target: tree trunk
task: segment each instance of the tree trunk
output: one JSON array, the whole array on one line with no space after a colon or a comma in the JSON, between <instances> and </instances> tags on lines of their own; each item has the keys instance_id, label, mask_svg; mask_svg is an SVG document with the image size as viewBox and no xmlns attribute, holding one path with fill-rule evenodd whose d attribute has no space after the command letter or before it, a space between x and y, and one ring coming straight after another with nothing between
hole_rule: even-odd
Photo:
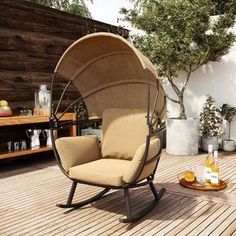
<instances>
[{"instance_id":1,"label":"tree trunk","mask_svg":"<svg viewBox=\"0 0 236 236\"><path fill-rule=\"evenodd\" d=\"M179 107L180 105L179 110L180 108L179 113L179 119L186 119L185 106L184 108L183 94L179 94L181 95L178 95L179 101Z\"/></svg>"}]
</instances>

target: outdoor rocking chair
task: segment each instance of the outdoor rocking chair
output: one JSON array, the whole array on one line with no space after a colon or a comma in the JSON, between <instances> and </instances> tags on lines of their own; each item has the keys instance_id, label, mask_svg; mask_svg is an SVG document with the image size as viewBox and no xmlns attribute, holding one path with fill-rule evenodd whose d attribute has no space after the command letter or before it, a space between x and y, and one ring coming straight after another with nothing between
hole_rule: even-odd
<instances>
[{"instance_id":1,"label":"outdoor rocking chair","mask_svg":"<svg viewBox=\"0 0 236 236\"><path fill-rule=\"evenodd\" d=\"M127 217L120 222L134 222L152 210L165 192L164 187L157 193L153 183L154 175L160 158L161 150L160 134L165 130L165 122L164 122L166 107L165 93L159 81L154 67L149 60L145 57L127 41L120 36L109 33L96 33L83 37L70 46L62 56L56 67L51 88L53 94L54 82L58 76L69 80L55 109L51 109L50 125L55 156L59 166L65 175L72 180L72 187L66 204L57 205L64 208L78 208L95 201L99 199L111 189L124 189ZM54 140L53 131L68 125L78 125L82 121L88 121L93 117L102 118L102 139L100 144L96 136L63 137ZM137 214L133 214L130 200L129 189L144 186L149 185L154 196L154 200L144 209ZM78 183L104 187L102 191L90 199L77 203L71 203ZM65 92L72 83L77 89L81 96L67 107L62 114L58 114L59 107ZM87 115L78 115L78 120L65 122L60 120L71 107L79 102L83 104Z\"/></svg>"}]
</instances>

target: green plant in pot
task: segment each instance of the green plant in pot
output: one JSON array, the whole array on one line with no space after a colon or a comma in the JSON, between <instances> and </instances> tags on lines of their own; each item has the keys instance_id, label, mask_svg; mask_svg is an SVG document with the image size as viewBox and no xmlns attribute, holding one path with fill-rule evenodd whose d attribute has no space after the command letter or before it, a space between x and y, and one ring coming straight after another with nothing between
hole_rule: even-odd
<instances>
[{"instance_id":1,"label":"green plant in pot","mask_svg":"<svg viewBox=\"0 0 236 236\"><path fill-rule=\"evenodd\" d=\"M230 139L231 131L231 124L236 114L236 107L231 106L228 104L223 104L221 108L221 114L223 117L228 123L229 130L228 133L228 139L224 140L223 141L223 150L226 151L234 151L235 149L235 141Z\"/></svg>"},{"instance_id":2,"label":"green plant in pot","mask_svg":"<svg viewBox=\"0 0 236 236\"><path fill-rule=\"evenodd\" d=\"M167 121L167 153L177 155L194 155L198 153L198 119L188 118L186 113L185 104L185 94L187 86L192 77L192 74L202 66L210 61L219 61L222 56L227 54L235 40L235 36L228 30L234 25L236 6L233 0L222 2L210 0L180 0L176 1L170 0L130 0L134 3L133 8L128 10L124 8L120 11L124 14L124 19L143 32L142 34L137 34L133 36L135 46L139 48L156 66L158 75L169 85L172 91L167 94L167 98L178 106L179 110L179 117L169 117Z\"/></svg>"},{"instance_id":3,"label":"green plant in pot","mask_svg":"<svg viewBox=\"0 0 236 236\"><path fill-rule=\"evenodd\" d=\"M220 112L221 110L215 106L215 101L212 96L207 96L206 102L203 106L203 110L200 114L200 134L202 138L202 150L207 151L208 151L208 145L212 145L213 146L213 150L218 150L219 145L218 138L222 136L223 132L223 130L221 126L223 122L223 119Z\"/></svg>"}]
</instances>

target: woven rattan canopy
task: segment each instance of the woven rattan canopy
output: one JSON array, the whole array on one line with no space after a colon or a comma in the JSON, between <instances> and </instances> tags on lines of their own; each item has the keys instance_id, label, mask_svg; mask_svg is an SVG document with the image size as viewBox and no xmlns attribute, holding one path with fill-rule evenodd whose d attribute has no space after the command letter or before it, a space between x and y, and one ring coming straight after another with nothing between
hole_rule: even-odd
<instances>
[{"instance_id":1,"label":"woven rattan canopy","mask_svg":"<svg viewBox=\"0 0 236 236\"><path fill-rule=\"evenodd\" d=\"M130 43L119 35L108 33L95 33L86 36L73 43L64 53L58 63L55 69L55 74L65 78L73 83L83 98L87 108L89 116L97 116L101 117L104 109L111 108L121 108L144 109L154 110L159 113L164 108L164 92L158 80L154 65ZM155 108L151 107L155 100L157 100Z\"/></svg>"}]
</instances>

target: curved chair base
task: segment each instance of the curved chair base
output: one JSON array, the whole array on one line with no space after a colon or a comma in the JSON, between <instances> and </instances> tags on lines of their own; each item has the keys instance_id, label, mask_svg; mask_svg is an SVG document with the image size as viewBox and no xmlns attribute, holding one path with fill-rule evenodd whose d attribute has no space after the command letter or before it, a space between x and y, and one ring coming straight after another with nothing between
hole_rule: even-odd
<instances>
[{"instance_id":1,"label":"curved chair base","mask_svg":"<svg viewBox=\"0 0 236 236\"><path fill-rule=\"evenodd\" d=\"M106 188L94 196L90 198L80 202L74 203L72 203L72 201L75 191L77 184L77 182L73 182L69 196L66 204L58 204L55 206L62 208L79 208L95 201L99 200L103 195L107 193L110 189Z\"/></svg>"},{"instance_id":2,"label":"curved chair base","mask_svg":"<svg viewBox=\"0 0 236 236\"><path fill-rule=\"evenodd\" d=\"M123 219L118 220L123 223L130 223L134 222L138 220L150 212L156 205L162 197L164 194L166 190L165 188L161 188L158 194L153 184L153 182L148 179L148 183L151 189L155 199L145 208L143 209L139 212L133 215L132 213L130 200L129 187L125 188L124 189L125 202L126 206L127 214L127 218ZM58 207L63 208L79 208L93 202L98 200L111 189L105 188L100 192L96 195L86 200L76 203L72 203L72 200L77 186L77 182L73 181L69 196L66 204L57 204Z\"/></svg>"},{"instance_id":3,"label":"curved chair base","mask_svg":"<svg viewBox=\"0 0 236 236\"><path fill-rule=\"evenodd\" d=\"M127 218L118 220L122 223L130 223L134 222L138 220L147 214L152 211L164 194L166 190L165 188L161 188L159 192L160 193L157 193L154 186L152 182L148 184L150 185L152 191L155 198L147 207L143 209L139 212L134 215L132 215L130 200L128 189L125 189L124 194L125 192L125 198L127 214Z\"/></svg>"},{"instance_id":4,"label":"curved chair base","mask_svg":"<svg viewBox=\"0 0 236 236\"><path fill-rule=\"evenodd\" d=\"M158 201L154 200L147 206L147 207L131 217L132 218L128 218L120 219L119 222L124 223L130 223L134 222L138 220L153 210L157 204Z\"/></svg>"}]
</instances>

